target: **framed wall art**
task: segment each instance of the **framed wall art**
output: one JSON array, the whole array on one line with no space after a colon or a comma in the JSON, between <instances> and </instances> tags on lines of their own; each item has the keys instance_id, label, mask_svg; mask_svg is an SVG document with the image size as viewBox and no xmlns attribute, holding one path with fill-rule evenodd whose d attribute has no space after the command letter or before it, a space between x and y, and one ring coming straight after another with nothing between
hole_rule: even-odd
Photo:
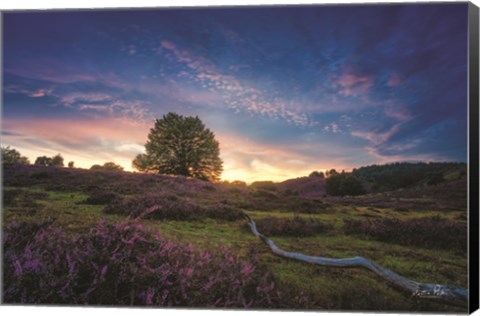
<instances>
[{"instance_id":1,"label":"framed wall art","mask_svg":"<svg viewBox=\"0 0 480 316\"><path fill-rule=\"evenodd\" d=\"M468 2L275 5L39 10L2 10L2 290L2 304L16 306L131 307L338 312L468 313L478 309L478 130L479 106L478 7Z\"/></svg>"}]
</instances>

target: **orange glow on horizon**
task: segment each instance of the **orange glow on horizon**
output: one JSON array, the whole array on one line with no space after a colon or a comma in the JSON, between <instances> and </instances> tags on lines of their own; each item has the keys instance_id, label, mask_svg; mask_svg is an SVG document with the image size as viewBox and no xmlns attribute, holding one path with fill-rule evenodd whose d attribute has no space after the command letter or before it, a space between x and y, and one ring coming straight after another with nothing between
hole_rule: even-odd
<instances>
[{"instance_id":1,"label":"orange glow on horizon","mask_svg":"<svg viewBox=\"0 0 480 316\"><path fill-rule=\"evenodd\" d=\"M17 133L13 135L3 135L3 146L10 146L29 158L32 164L38 156L52 156L60 153L64 159L65 167L72 160L75 167L88 169L95 164L102 164L111 161L122 166L125 171L135 171L130 164L137 154L144 152L144 144L147 138L150 125L146 123L140 124L132 120L111 118L109 119L81 120L44 120L40 119L30 120L6 120L2 123L5 129ZM270 181L279 182L289 179L307 176L313 171L323 171L335 168L336 170L349 169L350 166L340 166L339 162L333 163L325 159L313 158L302 154L305 145L301 144L277 145L265 144L226 133L217 133L216 137L220 145L220 157L224 162L221 180L233 181L238 180L250 183L257 181ZM328 151L334 150L330 147Z\"/></svg>"}]
</instances>

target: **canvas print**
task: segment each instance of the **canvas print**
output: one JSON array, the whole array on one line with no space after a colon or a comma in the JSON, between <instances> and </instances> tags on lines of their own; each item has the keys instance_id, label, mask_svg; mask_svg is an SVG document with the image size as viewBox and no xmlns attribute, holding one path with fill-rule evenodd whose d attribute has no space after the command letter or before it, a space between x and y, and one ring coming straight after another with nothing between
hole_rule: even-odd
<instances>
[{"instance_id":1,"label":"canvas print","mask_svg":"<svg viewBox=\"0 0 480 316\"><path fill-rule=\"evenodd\" d=\"M2 304L23 305L150 307L339 311L467 312L469 299L468 240L468 144L469 3L271 6L13 11L3 11L2 126Z\"/></svg>"}]
</instances>

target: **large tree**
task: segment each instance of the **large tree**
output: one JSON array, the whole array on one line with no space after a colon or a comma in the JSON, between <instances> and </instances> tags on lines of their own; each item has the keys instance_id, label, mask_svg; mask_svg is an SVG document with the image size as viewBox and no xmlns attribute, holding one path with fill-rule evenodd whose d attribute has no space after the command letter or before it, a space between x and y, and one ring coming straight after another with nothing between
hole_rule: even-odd
<instances>
[{"instance_id":1,"label":"large tree","mask_svg":"<svg viewBox=\"0 0 480 316\"><path fill-rule=\"evenodd\" d=\"M179 175L193 177L204 180L213 181L218 180L220 175L223 170L223 163L219 156L219 143L215 140L214 133L207 128L198 117L186 117L173 113L169 113L161 119L157 119L154 126L150 131L146 145L145 144L146 153L137 155L132 164L133 167L141 171L154 171L163 174Z\"/></svg>"}]
</instances>

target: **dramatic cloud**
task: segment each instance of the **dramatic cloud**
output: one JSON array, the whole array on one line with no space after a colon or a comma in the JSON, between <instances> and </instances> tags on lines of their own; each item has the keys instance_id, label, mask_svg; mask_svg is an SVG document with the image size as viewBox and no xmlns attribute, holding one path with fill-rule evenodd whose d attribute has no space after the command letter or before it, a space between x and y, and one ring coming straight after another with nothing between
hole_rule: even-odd
<instances>
[{"instance_id":1,"label":"dramatic cloud","mask_svg":"<svg viewBox=\"0 0 480 316\"><path fill-rule=\"evenodd\" d=\"M204 57L196 56L187 50L180 50L173 42L164 40L160 46L173 54L173 59L186 65L188 68L179 72L179 76L188 78L200 84L204 89L221 94L224 104L236 111L245 111L266 116L273 118L281 118L285 119L287 123L303 126L308 125L309 121L305 113L300 112L296 109L291 107L282 99L278 99L272 102L267 95L267 92L259 89L251 83L241 80L231 75L227 75L222 71L217 70L213 62Z\"/></svg>"},{"instance_id":2,"label":"dramatic cloud","mask_svg":"<svg viewBox=\"0 0 480 316\"><path fill-rule=\"evenodd\" d=\"M206 9L110 11L6 12L3 21L3 102L2 143L15 147L32 160L39 155L61 153L81 167L113 160L128 169L134 156L142 151L149 130L156 119L169 112L198 116L214 132L220 143L225 179L258 180L280 180L330 168L347 169L369 164L408 160L434 160L467 161L467 3L439 3L359 6L328 6Z\"/></svg>"},{"instance_id":3,"label":"dramatic cloud","mask_svg":"<svg viewBox=\"0 0 480 316\"><path fill-rule=\"evenodd\" d=\"M335 88L339 88L338 93L348 96L354 96L365 95L369 89L373 87L374 83L373 78L365 75L358 75L351 73L346 73L339 77L337 81L333 84Z\"/></svg>"},{"instance_id":4,"label":"dramatic cloud","mask_svg":"<svg viewBox=\"0 0 480 316\"><path fill-rule=\"evenodd\" d=\"M131 161L135 155L143 151L149 126L139 126L138 122L130 120L120 119L68 120L40 119L5 119L2 125L2 137L6 143L18 148L33 161L40 155L52 155L58 153L62 153L66 160L80 160L75 166L88 168L95 163L110 161L115 161L123 165L127 170L131 170Z\"/></svg>"}]
</instances>

